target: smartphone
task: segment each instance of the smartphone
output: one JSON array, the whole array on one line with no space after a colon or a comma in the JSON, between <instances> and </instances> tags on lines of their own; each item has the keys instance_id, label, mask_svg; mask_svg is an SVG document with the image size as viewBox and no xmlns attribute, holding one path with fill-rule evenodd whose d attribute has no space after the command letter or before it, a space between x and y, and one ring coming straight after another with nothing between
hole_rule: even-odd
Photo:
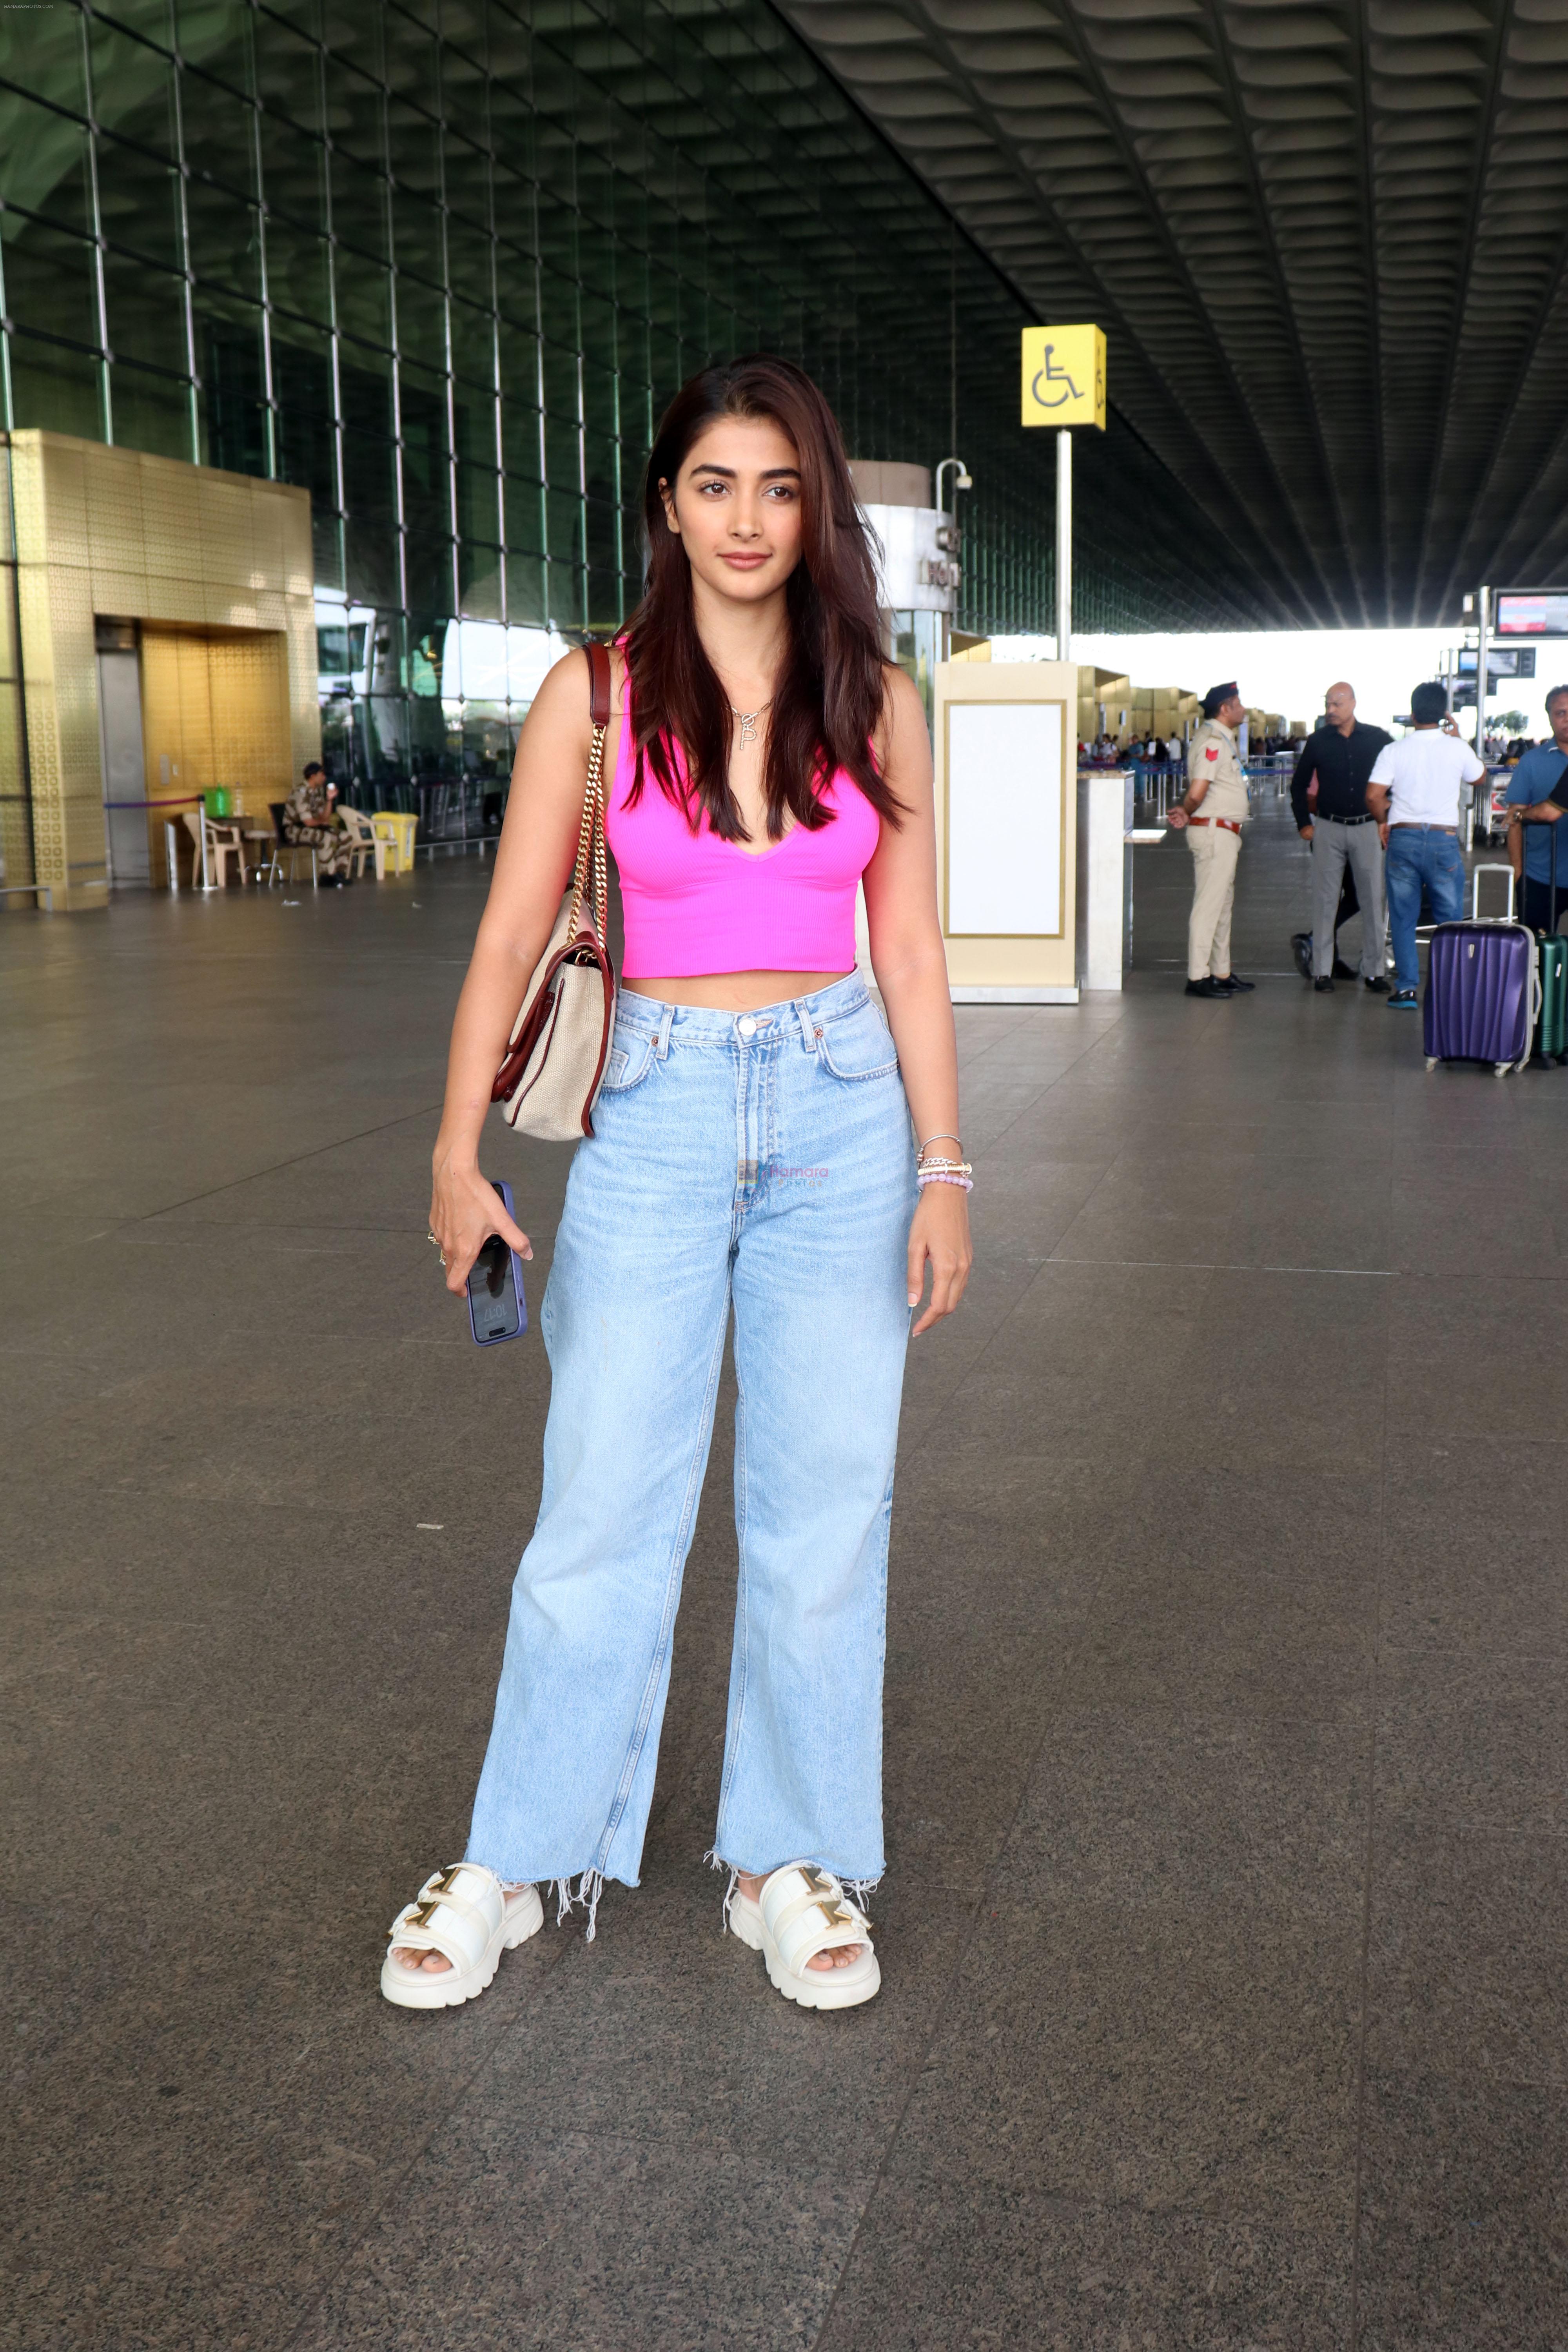
<instances>
[{"instance_id":1,"label":"smartphone","mask_svg":"<svg viewBox=\"0 0 1568 2352\"><path fill-rule=\"evenodd\" d=\"M482 1347L521 1336L528 1328L521 1261L501 1235L492 1234L487 1240L467 1278L467 1297L473 1339ZM494 1188L510 1217L514 1213L511 1192L506 1182L492 1179Z\"/></svg>"}]
</instances>

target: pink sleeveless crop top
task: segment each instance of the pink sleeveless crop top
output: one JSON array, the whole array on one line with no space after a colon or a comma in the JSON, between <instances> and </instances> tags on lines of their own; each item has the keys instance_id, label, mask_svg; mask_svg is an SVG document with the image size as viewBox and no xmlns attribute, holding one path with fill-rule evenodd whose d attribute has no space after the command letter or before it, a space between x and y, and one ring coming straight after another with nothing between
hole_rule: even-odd
<instances>
[{"instance_id":1,"label":"pink sleeveless crop top","mask_svg":"<svg viewBox=\"0 0 1568 2352\"><path fill-rule=\"evenodd\" d=\"M625 919L625 977L681 977L757 970L849 972L856 963L855 913L857 884L879 845L880 818L851 777L840 769L820 794L836 820L816 831L795 824L779 842L755 853L713 835L705 811L696 834L646 767L642 795L635 806L626 805L636 772L634 735L628 700L606 813L606 837L619 871ZM677 773L686 772L678 750Z\"/></svg>"}]
</instances>

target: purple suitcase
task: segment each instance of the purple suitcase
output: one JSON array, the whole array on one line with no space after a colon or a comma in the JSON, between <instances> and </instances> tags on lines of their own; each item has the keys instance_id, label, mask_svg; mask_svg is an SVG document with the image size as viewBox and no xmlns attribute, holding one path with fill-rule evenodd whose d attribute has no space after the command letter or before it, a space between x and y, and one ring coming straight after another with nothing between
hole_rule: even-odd
<instances>
[{"instance_id":1,"label":"purple suitcase","mask_svg":"<svg viewBox=\"0 0 1568 2352\"><path fill-rule=\"evenodd\" d=\"M1538 1007L1540 983L1535 936L1520 921L1471 921L1439 924L1431 932L1428 977L1423 1009L1425 1051L1428 1070L1441 1059L1471 1058L1491 1063L1499 1076L1528 1061Z\"/></svg>"}]
</instances>

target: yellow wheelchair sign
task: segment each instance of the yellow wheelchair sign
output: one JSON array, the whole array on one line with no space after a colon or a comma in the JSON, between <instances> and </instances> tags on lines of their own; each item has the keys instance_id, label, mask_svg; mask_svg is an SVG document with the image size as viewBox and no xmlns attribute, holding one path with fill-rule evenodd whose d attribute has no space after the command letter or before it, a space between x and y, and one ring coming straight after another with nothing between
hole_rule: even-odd
<instances>
[{"instance_id":1,"label":"yellow wheelchair sign","mask_svg":"<svg viewBox=\"0 0 1568 2352\"><path fill-rule=\"evenodd\" d=\"M1032 327L1022 330L1021 422L1026 425L1106 427L1106 344L1103 331L1092 324Z\"/></svg>"}]
</instances>

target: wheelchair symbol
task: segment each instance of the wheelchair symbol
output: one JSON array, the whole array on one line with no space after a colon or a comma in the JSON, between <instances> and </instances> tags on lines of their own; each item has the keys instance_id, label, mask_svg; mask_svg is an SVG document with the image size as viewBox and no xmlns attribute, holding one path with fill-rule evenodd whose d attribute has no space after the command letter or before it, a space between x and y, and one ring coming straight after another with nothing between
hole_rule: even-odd
<instances>
[{"instance_id":1,"label":"wheelchair symbol","mask_svg":"<svg viewBox=\"0 0 1568 2352\"><path fill-rule=\"evenodd\" d=\"M1031 389L1032 395L1037 405L1052 409L1081 397L1076 383L1065 368L1058 368L1054 362L1054 344L1047 343L1045 348L1045 364L1033 379ZM1067 386L1054 398L1047 399L1041 388L1043 383L1060 384Z\"/></svg>"}]
</instances>

